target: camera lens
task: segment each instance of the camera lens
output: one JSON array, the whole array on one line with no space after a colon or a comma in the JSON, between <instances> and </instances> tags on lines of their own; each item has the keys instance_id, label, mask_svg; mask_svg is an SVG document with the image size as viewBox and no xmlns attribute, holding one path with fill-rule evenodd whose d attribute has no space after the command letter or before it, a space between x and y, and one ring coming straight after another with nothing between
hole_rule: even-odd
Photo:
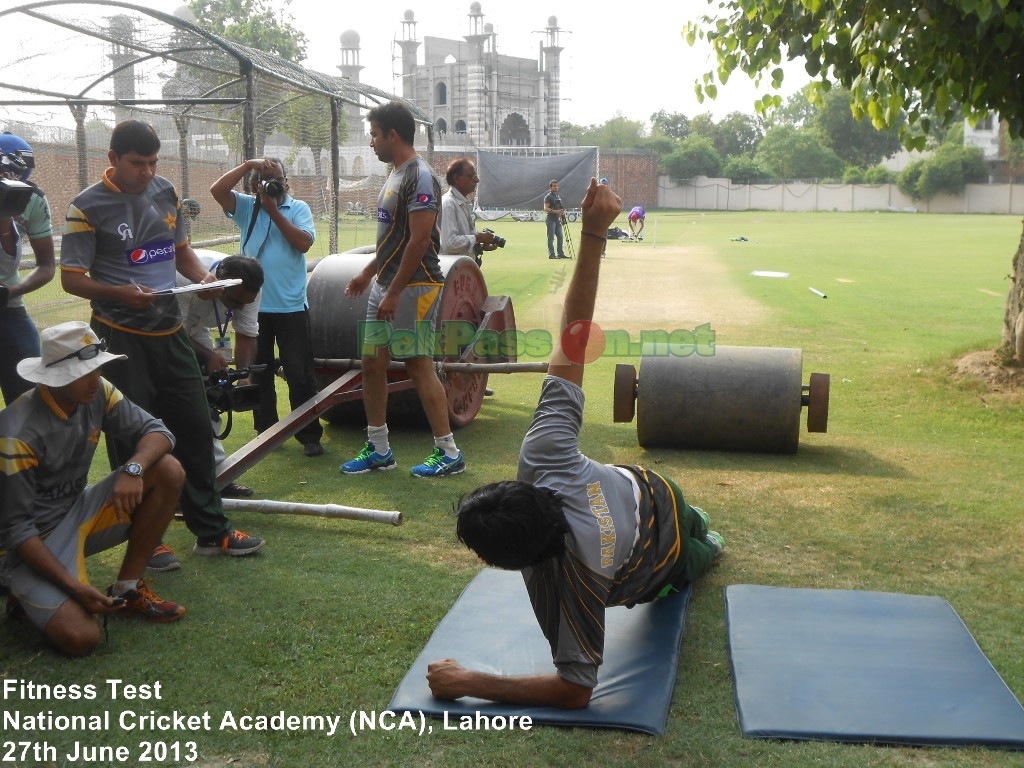
<instances>
[{"instance_id":1,"label":"camera lens","mask_svg":"<svg viewBox=\"0 0 1024 768\"><path fill-rule=\"evenodd\" d=\"M263 191L268 195L272 197L279 197L284 191L283 183L281 181L274 179L269 180L263 180L262 185Z\"/></svg>"}]
</instances>

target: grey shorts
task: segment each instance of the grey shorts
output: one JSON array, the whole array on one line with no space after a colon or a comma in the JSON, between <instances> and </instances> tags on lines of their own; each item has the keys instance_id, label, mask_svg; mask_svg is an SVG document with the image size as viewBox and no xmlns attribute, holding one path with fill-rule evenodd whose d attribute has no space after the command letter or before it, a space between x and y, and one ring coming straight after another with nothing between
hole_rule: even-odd
<instances>
[{"instance_id":1,"label":"grey shorts","mask_svg":"<svg viewBox=\"0 0 1024 768\"><path fill-rule=\"evenodd\" d=\"M408 286L402 291L395 317L389 322L376 320L377 310L386 290L374 281L369 291L365 322L360 330L361 356L374 356L381 347L387 347L391 356L397 358L420 357L433 357L436 352L437 341L434 329L440 306L442 285L418 285Z\"/></svg>"},{"instance_id":2,"label":"grey shorts","mask_svg":"<svg viewBox=\"0 0 1024 768\"><path fill-rule=\"evenodd\" d=\"M86 488L74 503L61 521L44 539L44 544L71 575L82 583L89 583L84 562L86 557L127 541L130 524L119 520L112 504L108 503L119 472L113 472L97 483ZM20 602L28 617L38 628L43 629L57 610L70 596L56 585L39 574L10 551L0 562L0 580Z\"/></svg>"}]
</instances>

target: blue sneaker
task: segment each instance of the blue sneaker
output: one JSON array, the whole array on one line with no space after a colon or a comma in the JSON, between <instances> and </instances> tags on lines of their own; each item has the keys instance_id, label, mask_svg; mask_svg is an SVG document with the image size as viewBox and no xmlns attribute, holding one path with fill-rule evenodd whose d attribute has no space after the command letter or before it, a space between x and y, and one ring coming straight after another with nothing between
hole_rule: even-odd
<instances>
[{"instance_id":1,"label":"blue sneaker","mask_svg":"<svg viewBox=\"0 0 1024 768\"><path fill-rule=\"evenodd\" d=\"M346 474L360 474L378 470L384 471L393 469L398 465L391 449L384 454L377 453L372 443L366 442L363 448L355 458L341 465L339 469Z\"/></svg>"},{"instance_id":2,"label":"blue sneaker","mask_svg":"<svg viewBox=\"0 0 1024 768\"><path fill-rule=\"evenodd\" d=\"M448 457L442 449L435 447L433 453L421 464L411 468L411 475L418 477L436 477L462 473L466 467L461 450L455 458Z\"/></svg>"}]
</instances>

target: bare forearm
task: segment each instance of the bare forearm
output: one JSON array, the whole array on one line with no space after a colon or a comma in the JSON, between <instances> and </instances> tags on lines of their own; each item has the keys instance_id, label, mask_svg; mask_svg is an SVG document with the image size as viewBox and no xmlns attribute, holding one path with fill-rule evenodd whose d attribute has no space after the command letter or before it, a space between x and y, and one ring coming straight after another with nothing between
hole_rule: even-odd
<instances>
[{"instance_id":1,"label":"bare forearm","mask_svg":"<svg viewBox=\"0 0 1024 768\"><path fill-rule=\"evenodd\" d=\"M533 706L548 706L566 709L579 709L588 705L592 693L591 689L564 680L556 675L505 676L464 669L459 673L457 682L441 698L457 699L465 696L497 702Z\"/></svg>"},{"instance_id":2,"label":"bare forearm","mask_svg":"<svg viewBox=\"0 0 1024 768\"><path fill-rule=\"evenodd\" d=\"M234 196L232 190L243 178L248 171L258 168L258 160L249 160L228 171L223 175L211 186L210 191L215 200L223 209L234 212Z\"/></svg>"},{"instance_id":3,"label":"bare forearm","mask_svg":"<svg viewBox=\"0 0 1024 768\"><path fill-rule=\"evenodd\" d=\"M77 587L81 586L80 582L74 579L38 536L34 536L20 544L15 550L22 561L28 565L32 570L68 594L74 594Z\"/></svg>"},{"instance_id":4,"label":"bare forearm","mask_svg":"<svg viewBox=\"0 0 1024 768\"><path fill-rule=\"evenodd\" d=\"M23 295L39 289L51 281L55 274L55 262L53 241L51 236L30 240L37 266L16 285L9 287L12 296Z\"/></svg>"},{"instance_id":5,"label":"bare forearm","mask_svg":"<svg viewBox=\"0 0 1024 768\"><path fill-rule=\"evenodd\" d=\"M257 338L236 333L235 344L236 342L235 361L236 368L250 368L256 360Z\"/></svg>"}]
</instances>

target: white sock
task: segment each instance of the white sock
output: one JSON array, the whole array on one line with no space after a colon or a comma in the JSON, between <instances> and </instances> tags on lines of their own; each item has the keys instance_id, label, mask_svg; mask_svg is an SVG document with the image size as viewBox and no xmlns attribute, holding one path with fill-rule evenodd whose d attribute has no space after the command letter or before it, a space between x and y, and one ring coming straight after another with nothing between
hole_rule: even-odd
<instances>
[{"instance_id":1,"label":"white sock","mask_svg":"<svg viewBox=\"0 0 1024 768\"><path fill-rule=\"evenodd\" d=\"M120 597L129 591L136 589L139 579L115 580L111 590L113 596Z\"/></svg>"},{"instance_id":2,"label":"white sock","mask_svg":"<svg viewBox=\"0 0 1024 768\"><path fill-rule=\"evenodd\" d=\"M454 438L453 433L448 434L440 437L434 436L434 443L436 447L442 449L448 458L456 458L459 454L459 450L456 445Z\"/></svg>"},{"instance_id":3,"label":"white sock","mask_svg":"<svg viewBox=\"0 0 1024 768\"><path fill-rule=\"evenodd\" d=\"M383 426L368 426L367 431L368 441L373 445L376 452L381 455L386 454L390 448L388 436L389 432L386 422Z\"/></svg>"}]
</instances>

